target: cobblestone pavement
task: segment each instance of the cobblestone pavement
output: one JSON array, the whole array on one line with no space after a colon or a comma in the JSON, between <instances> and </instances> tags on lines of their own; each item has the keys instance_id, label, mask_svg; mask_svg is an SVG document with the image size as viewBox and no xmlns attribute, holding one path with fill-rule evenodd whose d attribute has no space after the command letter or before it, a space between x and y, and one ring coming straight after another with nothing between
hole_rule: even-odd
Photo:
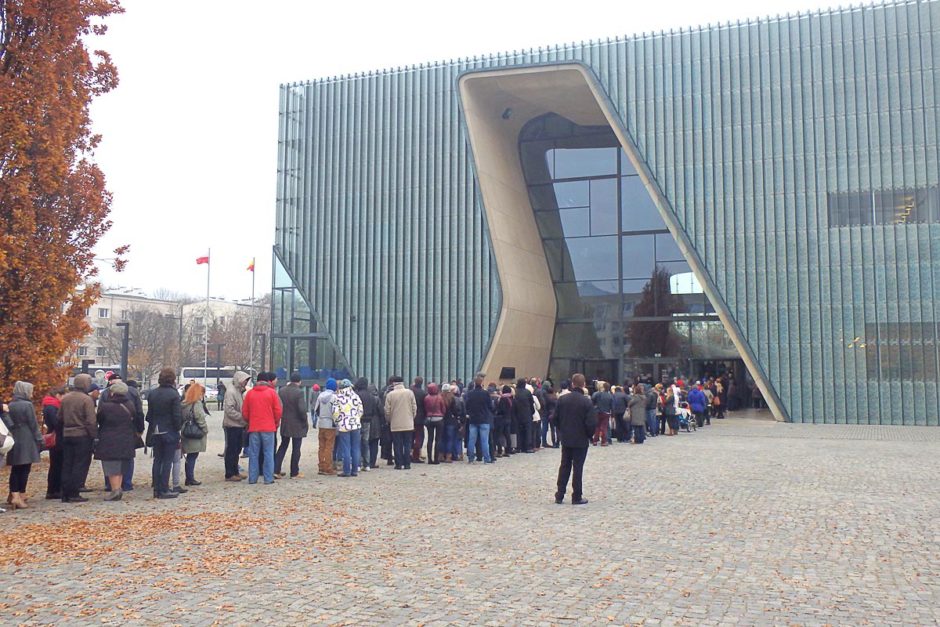
<instances>
[{"instance_id":1,"label":"cobblestone pavement","mask_svg":"<svg viewBox=\"0 0 940 627\"><path fill-rule=\"evenodd\" d=\"M31 476L34 508L0 516L5 533L0 566L2 623L184 624L189 625L271 623L376 625L773 624L935 624L940 622L940 467L937 428L916 436L911 427L828 427L780 424L766 420L731 418L694 433L590 450L585 475L586 507L556 506L551 498L559 451L546 450L489 464L416 466L409 472L381 468L351 479L316 476L313 439L308 439L302 464L307 476L266 486L222 482L221 439L216 436L196 468L204 485L174 501L153 501L146 486L150 460L138 459L137 490L120 503L103 503L99 492L84 506L41 501L44 467ZM97 465L88 483L99 485Z\"/></svg>"}]
</instances>

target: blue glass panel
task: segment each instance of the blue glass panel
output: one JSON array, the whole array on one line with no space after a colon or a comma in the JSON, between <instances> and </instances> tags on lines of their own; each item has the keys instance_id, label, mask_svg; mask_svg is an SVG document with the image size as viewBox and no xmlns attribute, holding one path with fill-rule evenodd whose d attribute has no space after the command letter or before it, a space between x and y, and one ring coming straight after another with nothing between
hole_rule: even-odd
<instances>
[{"instance_id":1,"label":"blue glass panel","mask_svg":"<svg viewBox=\"0 0 940 627\"><path fill-rule=\"evenodd\" d=\"M575 181L571 182L555 183L554 187L556 198L556 203L558 208L586 207L590 204L590 181Z\"/></svg>"},{"instance_id":2,"label":"blue glass panel","mask_svg":"<svg viewBox=\"0 0 940 627\"><path fill-rule=\"evenodd\" d=\"M581 148L577 149L556 149L548 153L554 153L554 178L559 179L585 177L592 177L617 174L617 148Z\"/></svg>"},{"instance_id":3,"label":"blue glass panel","mask_svg":"<svg viewBox=\"0 0 940 627\"><path fill-rule=\"evenodd\" d=\"M618 223L617 178L608 178L590 181L591 231L591 235L612 235L617 233Z\"/></svg>"},{"instance_id":4,"label":"blue glass panel","mask_svg":"<svg viewBox=\"0 0 940 627\"><path fill-rule=\"evenodd\" d=\"M590 238L573 238L565 240L571 263L570 272L566 269L565 279L582 281L610 279L617 279L617 237L592 237Z\"/></svg>"},{"instance_id":5,"label":"blue glass panel","mask_svg":"<svg viewBox=\"0 0 940 627\"><path fill-rule=\"evenodd\" d=\"M655 236L656 240L656 259L658 262L669 261L680 261L684 259L679 247L671 233L660 234Z\"/></svg>"},{"instance_id":6,"label":"blue glass panel","mask_svg":"<svg viewBox=\"0 0 940 627\"><path fill-rule=\"evenodd\" d=\"M644 185L638 176L628 176L621 179L622 206L622 227L625 232L634 231L659 230L666 230L666 226L663 220Z\"/></svg>"},{"instance_id":7,"label":"blue glass panel","mask_svg":"<svg viewBox=\"0 0 940 627\"><path fill-rule=\"evenodd\" d=\"M654 247L654 235L632 235L622 237L622 255L623 277L637 279L649 279L652 275L655 266Z\"/></svg>"}]
</instances>

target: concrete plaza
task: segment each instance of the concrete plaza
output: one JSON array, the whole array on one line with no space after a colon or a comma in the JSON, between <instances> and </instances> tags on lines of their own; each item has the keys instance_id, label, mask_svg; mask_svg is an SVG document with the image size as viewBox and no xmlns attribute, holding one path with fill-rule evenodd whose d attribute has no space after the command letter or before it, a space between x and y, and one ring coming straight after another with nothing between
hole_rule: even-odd
<instances>
[{"instance_id":1,"label":"concrete plaza","mask_svg":"<svg viewBox=\"0 0 940 627\"><path fill-rule=\"evenodd\" d=\"M590 450L584 475L587 506L555 505L552 498L559 451L516 456L493 465L417 465L409 473L384 466L353 479L316 476L314 438L307 438L302 465L306 478L281 480L272 486L222 482L220 418L215 414L209 452L200 458L196 473L205 484L170 502L150 499L148 459L138 458L137 489L118 504L103 503L99 491L83 506L44 501L45 465L35 467L30 481L33 509L1 515L4 533L0 575L6 584L0 607L4 623L172 624L523 625L622 624L934 624L940 622L940 455L940 428L789 425L752 415L730 418L692 434ZM94 463L88 485L100 488L100 466Z\"/></svg>"}]
</instances>

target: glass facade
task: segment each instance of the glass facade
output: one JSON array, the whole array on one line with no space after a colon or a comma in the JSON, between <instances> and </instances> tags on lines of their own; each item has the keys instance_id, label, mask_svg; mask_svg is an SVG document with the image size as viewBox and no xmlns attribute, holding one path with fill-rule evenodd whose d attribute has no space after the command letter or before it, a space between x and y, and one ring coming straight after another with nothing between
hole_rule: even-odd
<instances>
[{"instance_id":1,"label":"glass facade","mask_svg":"<svg viewBox=\"0 0 940 627\"><path fill-rule=\"evenodd\" d=\"M617 381L634 376L651 376L658 380L681 374L696 377L725 368L739 356L642 182L609 126L582 127L552 113L528 122L520 136L520 153L533 208L555 287L557 316L549 375L557 381L578 370L593 378Z\"/></svg>"},{"instance_id":2,"label":"glass facade","mask_svg":"<svg viewBox=\"0 0 940 627\"><path fill-rule=\"evenodd\" d=\"M274 275L272 294L272 315L270 353L270 362L280 381L287 381L291 372L298 371L305 382L323 382L330 377L338 379L353 377L350 370L326 333L318 332L318 324L310 308L276 254L273 261Z\"/></svg>"}]
</instances>

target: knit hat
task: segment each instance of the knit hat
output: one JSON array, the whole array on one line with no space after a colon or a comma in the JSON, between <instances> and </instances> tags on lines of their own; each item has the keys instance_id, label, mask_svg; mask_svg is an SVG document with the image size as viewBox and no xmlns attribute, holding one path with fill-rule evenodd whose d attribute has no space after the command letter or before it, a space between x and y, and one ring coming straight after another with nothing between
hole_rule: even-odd
<instances>
[{"instance_id":1,"label":"knit hat","mask_svg":"<svg viewBox=\"0 0 940 627\"><path fill-rule=\"evenodd\" d=\"M319 392L321 388L320 388L319 384L315 384L312 386L312 390L316 392Z\"/></svg>"},{"instance_id":2,"label":"knit hat","mask_svg":"<svg viewBox=\"0 0 940 627\"><path fill-rule=\"evenodd\" d=\"M342 389L348 388L352 387L352 382L348 379L342 379L339 383L339 388Z\"/></svg>"},{"instance_id":3,"label":"knit hat","mask_svg":"<svg viewBox=\"0 0 940 627\"><path fill-rule=\"evenodd\" d=\"M128 385L119 379L113 379L113 381L109 387L111 394L122 395L126 395L128 392Z\"/></svg>"},{"instance_id":4,"label":"knit hat","mask_svg":"<svg viewBox=\"0 0 940 627\"><path fill-rule=\"evenodd\" d=\"M332 378L329 378L326 382L325 387L329 390L336 391L337 389L337 383L336 379Z\"/></svg>"}]
</instances>

